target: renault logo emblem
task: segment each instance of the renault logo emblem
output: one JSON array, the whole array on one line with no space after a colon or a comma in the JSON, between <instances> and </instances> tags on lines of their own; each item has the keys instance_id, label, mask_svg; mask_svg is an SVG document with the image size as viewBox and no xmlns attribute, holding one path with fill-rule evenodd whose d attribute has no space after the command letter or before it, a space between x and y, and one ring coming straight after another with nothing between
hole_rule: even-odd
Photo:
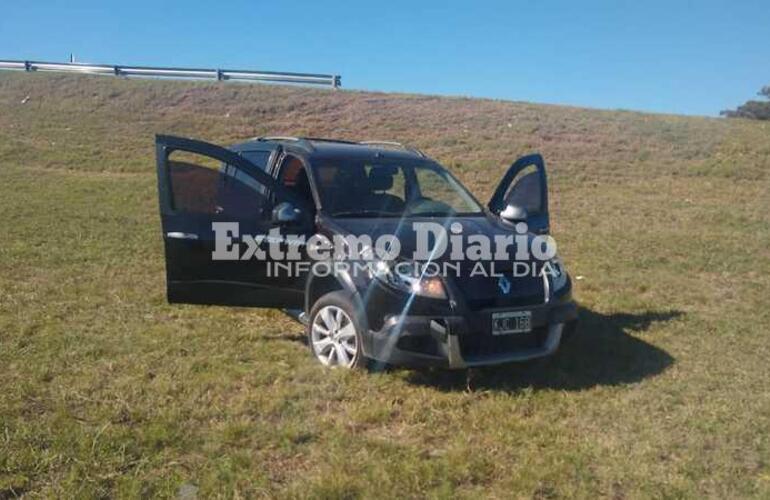
<instances>
[{"instance_id":1,"label":"renault logo emblem","mask_svg":"<svg viewBox=\"0 0 770 500\"><path fill-rule=\"evenodd\" d=\"M498 281L498 286L503 294L507 294L510 293L511 287L511 283L505 276L501 276Z\"/></svg>"}]
</instances>

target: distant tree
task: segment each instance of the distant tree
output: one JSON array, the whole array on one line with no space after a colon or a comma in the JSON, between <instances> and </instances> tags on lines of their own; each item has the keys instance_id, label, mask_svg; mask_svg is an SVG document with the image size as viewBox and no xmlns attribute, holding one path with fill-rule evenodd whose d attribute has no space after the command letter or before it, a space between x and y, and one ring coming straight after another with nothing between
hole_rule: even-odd
<instances>
[{"instance_id":1,"label":"distant tree","mask_svg":"<svg viewBox=\"0 0 770 500\"><path fill-rule=\"evenodd\" d=\"M720 113L722 116L744 118L760 120L770 120L770 101L761 101L751 100L733 110L725 110ZM764 86L757 94L770 100L770 86Z\"/></svg>"}]
</instances>

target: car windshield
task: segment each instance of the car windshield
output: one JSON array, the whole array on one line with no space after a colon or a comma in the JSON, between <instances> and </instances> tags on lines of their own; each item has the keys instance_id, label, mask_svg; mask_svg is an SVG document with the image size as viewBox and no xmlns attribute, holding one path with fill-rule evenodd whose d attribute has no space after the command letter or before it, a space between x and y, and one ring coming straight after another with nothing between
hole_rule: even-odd
<instances>
[{"instance_id":1,"label":"car windshield","mask_svg":"<svg viewBox=\"0 0 770 500\"><path fill-rule=\"evenodd\" d=\"M313 165L313 171L324 211L334 217L392 217L470 215L479 215L483 209L469 192L441 166L431 161L378 159L359 159L339 158L316 161Z\"/></svg>"}]
</instances>

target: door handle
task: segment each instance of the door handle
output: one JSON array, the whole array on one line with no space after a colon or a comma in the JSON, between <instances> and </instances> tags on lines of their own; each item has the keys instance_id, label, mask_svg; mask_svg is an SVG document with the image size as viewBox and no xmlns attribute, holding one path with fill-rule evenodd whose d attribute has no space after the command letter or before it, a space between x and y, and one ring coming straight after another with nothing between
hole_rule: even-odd
<instances>
[{"instance_id":1,"label":"door handle","mask_svg":"<svg viewBox=\"0 0 770 500\"><path fill-rule=\"evenodd\" d=\"M177 239L194 240L198 240L198 235L193 233L175 232L169 232L165 235L170 239Z\"/></svg>"}]
</instances>

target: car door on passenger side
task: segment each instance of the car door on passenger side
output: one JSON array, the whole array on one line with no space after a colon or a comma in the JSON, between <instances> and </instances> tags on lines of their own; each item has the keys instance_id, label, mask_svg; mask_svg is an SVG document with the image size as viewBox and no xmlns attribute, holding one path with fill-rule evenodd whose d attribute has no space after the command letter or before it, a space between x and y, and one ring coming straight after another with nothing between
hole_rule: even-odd
<instances>
[{"instance_id":1,"label":"car door on passenger side","mask_svg":"<svg viewBox=\"0 0 770 500\"><path fill-rule=\"evenodd\" d=\"M544 161L541 155L533 154L520 158L512 164L501 181L488 205L490 211L510 222L526 222L530 232L538 234L548 234L550 230L548 200L547 179Z\"/></svg>"},{"instance_id":2,"label":"car door on passenger side","mask_svg":"<svg viewBox=\"0 0 770 500\"><path fill-rule=\"evenodd\" d=\"M293 195L283 189L263 170L233 151L200 141L170 136L156 136L156 147L159 199L165 251L167 282L167 294L169 302L267 307L293 307L302 302L295 292L283 289L270 278L268 270L271 260L267 251L262 259L249 254L246 235L254 237L265 236L274 225L272 218L273 202L287 201L298 204ZM259 247L267 250L267 240Z\"/></svg>"}]
</instances>

